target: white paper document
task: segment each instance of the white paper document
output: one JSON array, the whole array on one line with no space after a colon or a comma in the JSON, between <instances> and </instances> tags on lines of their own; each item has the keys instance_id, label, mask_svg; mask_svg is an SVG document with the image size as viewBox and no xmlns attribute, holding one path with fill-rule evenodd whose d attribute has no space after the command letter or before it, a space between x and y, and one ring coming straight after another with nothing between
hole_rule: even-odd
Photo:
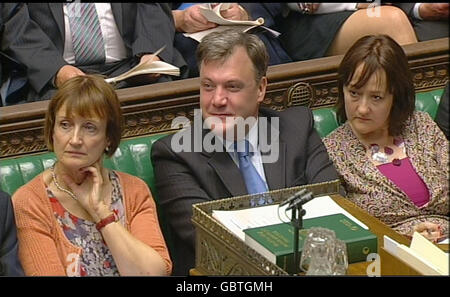
<instances>
[{"instance_id":1,"label":"white paper document","mask_svg":"<svg viewBox=\"0 0 450 297\"><path fill-rule=\"evenodd\" d=\"M403 261L416 270L424 275L449 275L449 254L440 249L419 233L414 232L410 247L405 246L386 236L384 236L384 246L385 250Z\"/></svg>"},{"instance_id":2,"label":"white paper document","mask_svg":"<svg viewBox=\"0 0 450 297\"><path fill-rule=\"evenodd\" d=\"M199 42L207 35L212 32L219 32L233 28L245 32L249 31L249 30L264 24L264 18L259 18L253 21L247 20L232 20L226 19L222 17L220 11L225 10L229 7L229 3L220 3L213 8L210 4L201 5L200 10L202 14L208 21L219 25L217 27L198 32L192 33L184 33L182 34L193 39ZM267 30L273 34L280 34L273 30L263 27Z\"/></svg>"},{"instance_id":3,"label":"white paper document","mask_svg":"<svg viewBox=\"0 0 450 297\"><path fill-rule=\"evenodd\" d=\"M126 72L119 75L115 77L104 79L108 83L116 83L134 76L144 74L162 74L176 76L180 76L180 69L177 67L163 61L153 61L153 59L150 59L144 63L136 65L136 66ZM155 52L152 56L157 56L160 52L164 50L165 46Z\"/></svg>"},{"instance_id":4,"label":"white paper document","mask_svg":"<svg viewBox=\"0 0 450 297\"><path fill-rule=\"evenodd\" d=\"M243 230L250 228L258 227L286 222L290 222L291 218L291 212L290 210L286 212L287 205L279 208L277 203L274 205L264 206L231 211L213 210L212 217L217 220L243 241L245 240L245 234ZM323 216L342 213L360 225L363 229L368 229L368 227L353 216L335 202L328 196L320 196L322 197L317 197L302 206L306 213L303 218L306 219Z\"/></svg>"}]
</instances>

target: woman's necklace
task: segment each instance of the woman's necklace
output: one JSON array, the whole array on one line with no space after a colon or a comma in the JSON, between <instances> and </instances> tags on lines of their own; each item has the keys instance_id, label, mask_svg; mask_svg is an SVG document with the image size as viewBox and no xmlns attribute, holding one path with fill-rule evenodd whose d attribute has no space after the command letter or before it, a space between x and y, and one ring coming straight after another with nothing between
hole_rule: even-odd
<instances>
[{"instance_id":1,"label":"woman's necklace","mask_svg":"<svg viewBox=\"0 0 450 297\"><path fill-rule=\"evenodd\" d=\"M391 147L387 146L384 147L384 152L380 152L380 147L378 144L374 143L369 145L369 149L371 152L372 160L373 160L380 163L387 163L389 158L388 156L392 155L394 151ZM393 140L393 144L398 147L402 148L405 154L405 150L404 143L400 138L394 138ZM392 159L392 164L396 166L401 166L401 161L397 158Z\"/></svg>"},{"instance_id":2,"label":"woman's necklace","mask_svg":"<svg viewBox=\"0 0 450 297\"><path fill-rule=\"evenodd\" d=\"M73 199L77 201L78 200L75 194L72 192L60 186L57 180L55 172L54 173L55 164L53 164L53 166L51 168L52 178L55 185L60 191L64 192L70 196Z\"/></svg>"}]
</instances>

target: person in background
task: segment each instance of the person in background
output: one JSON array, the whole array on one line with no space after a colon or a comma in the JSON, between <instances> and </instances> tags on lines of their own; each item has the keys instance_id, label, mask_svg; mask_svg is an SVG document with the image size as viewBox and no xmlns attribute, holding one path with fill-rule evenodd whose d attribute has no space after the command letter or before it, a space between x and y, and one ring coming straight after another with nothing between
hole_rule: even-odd
<instances>
[{"instance_id":1,"label":"person in background","mask_svg":"<svg viewBox=\"0 0 450 297\"><path fill-rule=\"evenodd\" d=\"M13 209L10 196L6 193L0 190L0 276L23 276L24 274L18 255L18 247L16 229Z\"/></svg>"},{"instance_id":2,"label":"person in background","mask_svg":"<svg viewBox=\"0 0 450 297\"><path fill-rule=\"evenodd\" d=\"M174 46L181 52L188 65L189 71L189 77L198 77L199 73L195 52L199 43L195 40L189 37L184 36L183 33L195 33L213 28L218 25L208 21L202 14L200 10L201 3L182 3L173 5L172 12L176 30ZM281 6L279 3L272 3L268 4L260 3L226 3L230 6L225 10L221 10L221 16L226 19L233 20L255 20L260 17L264 17L264 26L273 28L274 24L273 17L273 11L278 11ZM262 29L254 32L265 44L269 54L269 65L274 65L292 62L292 60L283 49L279 40Z\"/></svg>"},{"instance_id":3,"label":"person in background","mask_svg":"<svg viewBox=\"0 0 450 297\"><path fill-rule=\"evenodd\" d=\"M2 3L0 5L0 36L1 40L0 59L0 80L1 84L0 95L1 99L0 106L6 106L26 102L26 97L29 90L29 83L27 77L27 67L24 65L40 65L44 57L51 54L46 46L41 43L28 43L30 36L35 40L46 40L47 36L42 31L37 24L30 20L28 9L26 3ZM33 32L32 36L27 35L28 32ZM23 45L26 41L26 46Z\"/></svg>"},{"instance_id":4,"label":"person in background","mask_svg":"<svg viewBox=\"0 0 450 297\"><path fill-rule=\"evenodd\" d=\"M31 46L42 46L47 50L46 55L36 52L43 57L33 63L24 63L28 70L28 78L32 87L27 96L27 101L49 100L61 84L72 77L87 74L100 74L110 77L119 75L129 70L133 67L150 59L164 61L180 68L182 78L187 76L187 66L181 55L173 46L173 41L175 30L169 5L164 3L81 3L76 1L72 3L27 3L31 22L38 24L38 30L30 30L24 35L23 46L15 49L15 55L22 61L28 53L22 49ZM145 74L132 77L124 81L119 82L115 87L122 88L172 80L172 76L153 74ZM47 38L36 38L34 33L39 30L43 31ZM154 53L164 46L166 48L155 57Z\"/></svg>"},{"instance_id":5,"label":"person in background","mask_svg":"<svg viewBox=\"0 0 450 297\"><path fill-rule=\"evenodd\" d=\"M347 191L347 198L403 235L411 236L415 230L434 242L449 235L449 143L442 132L430 116L426 112L415 111L415 90L406 55L400 45L387 35L370 35L359 39L346 53L338 69L338 100L336 105L338 118L343 124L327 136L323 141Z\"/></svg>"},{"instance_id":6,"label":"person in background","mask_svg":"<svg viewBox=\"0 0 450 297\"><path fill-rule=\"evenodd\" d=\"M193 204L224 198L249 194L261 193L272 190L314 183L336 180L337 174L313 125L312 111L305 107L293 107L281 112L259 106L265 98L267 82L266 74L268 62L268 55L264 44L256 35L230 30L212 33L204 37L197 50L197 59L200 71L200 98L201 116L194 120L194 125L176 134L162 138L155 142L152 149L152 161L154 168L159 201L164 214L167 218L174 245L171 255L174 262L174 275L187 275L195 263L195 230L191 221ZM179 142L189 145L183 150L179 150ZM253 205L260 205L265 201L259 201ZM196 126L205 128L197 130Z\"/></svg>"},{"instance_id":7,"label":"person in background","mask_svg":"<svg viewBox=\"0 0 450 297\"><path fill-rule=\"evenodd\" d=\"M396 3L395 5L402 9L409 18L414 28L418 41L424 41L441 38L449 37L449 11L450 3Z\"/></svg>"},{"instance_id":8,"label":"person in background","mask_svg":"<svg viewBox=\"0 0 450 297\"><path fill-rule=\"evenodd\" d=\"M306 60L320 57L344 54L352 44L362 36L373 34L387 34L402 45L418 42L414 31L407 17L400 8L388 5L383 5L374 7L367 3L286 3L287 8L283 11L285 18L279 22L282 34L281 41L288 54L296 61Z\"/></svg>"},{"instance_id":9,"label":"person in background","mask_svg":"<svg viewBox=\"0 0 450 297\"><path fill-rule=\"evenodd\" d=\"M73 77L62 84L49 104L45 120L45 137L48 148L55 153L57 160L51 167L17 190L12 197L16 217L19 245L19 256L26 275L89 276L170 275L172 264L164 239L159 226L155 203L148 187L141 179L121 172L109 170L103 167L103 156L111 157L119 146L122 129L122 117L120 103L114 90L102 77L90 75Z\"/></svg>"}]
</instances>

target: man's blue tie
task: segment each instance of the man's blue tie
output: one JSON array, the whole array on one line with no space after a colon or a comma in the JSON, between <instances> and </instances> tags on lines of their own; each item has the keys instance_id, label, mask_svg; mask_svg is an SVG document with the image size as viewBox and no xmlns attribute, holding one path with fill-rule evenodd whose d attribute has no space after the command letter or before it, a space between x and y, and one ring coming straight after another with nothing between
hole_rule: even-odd
<instances>
[{"instance_id":1,"label":"man's blue tie","mask_svg":"<svg viewBox=\"0 0 450 297\"><path fill-rule=\"evenodd\" d=\"M249 152L249 142L245 139L245 152L238 152L236 149L239 160L239 167L242 174L244 178L248 194L262 193L268 191L267 187L265 183L250 160L250 154L254 154L251 152ZM237 148L237 143L236 146Z\"/></svg>"}]
</instances>

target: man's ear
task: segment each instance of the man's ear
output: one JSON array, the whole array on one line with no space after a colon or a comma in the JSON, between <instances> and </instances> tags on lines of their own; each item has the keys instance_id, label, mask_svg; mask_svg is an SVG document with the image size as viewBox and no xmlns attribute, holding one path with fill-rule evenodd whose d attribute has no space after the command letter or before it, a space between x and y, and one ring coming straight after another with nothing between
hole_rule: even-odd
<instances>
[{"instance_id":1,"label":"man's ear","mask_svg":"<svg viewBox=\"0 0 450 297\"><path fill-rule=\"evenodd\" d=\"M260 103L264 100L266 91L267 83L267 77L265 76L263 76L260 81L259 83L258 90L258 103Z\"/></svg>"}]
</instances>

